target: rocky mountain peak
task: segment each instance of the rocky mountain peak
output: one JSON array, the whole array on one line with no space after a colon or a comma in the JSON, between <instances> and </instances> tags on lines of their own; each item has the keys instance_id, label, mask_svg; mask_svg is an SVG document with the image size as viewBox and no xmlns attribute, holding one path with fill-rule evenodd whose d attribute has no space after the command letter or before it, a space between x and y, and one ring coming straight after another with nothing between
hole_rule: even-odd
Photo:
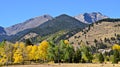
<instances>
[{"instance_id":1,"label":"rocky mountain peak","mask_svg":"<svg viewBox=\"0 0 120 67\"><path fill-rule=\"evenodd\" d=\"M43 15L43 17L49 19L53 19L53 17L48 14L44 14L46 15Z\"/></svg>"},{"instance_id":2,"label":"rocky mountain peak","mask_svg":"<svg viewBox=\"0 0 120 67\"><path fill-rule=\"evenodd\" d=\"M81 14L77 16L74 17L80 21L85 22L83 23L88 23L89 24L97 21L103 19L108 18L108 17L99 12L94 12L90 13L87 13Z\"/></svg>"}]
</instances>

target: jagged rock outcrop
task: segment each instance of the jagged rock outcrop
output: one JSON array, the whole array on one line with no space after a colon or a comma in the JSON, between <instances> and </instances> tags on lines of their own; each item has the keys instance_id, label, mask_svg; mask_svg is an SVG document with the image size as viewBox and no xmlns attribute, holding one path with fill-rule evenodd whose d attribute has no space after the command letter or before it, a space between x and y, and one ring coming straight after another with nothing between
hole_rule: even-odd
<instances>
[{"instance_id":1,"label":"jagged rock outcrop","mask_svg":"<svg viewBox=\"0 0 120 67\"><path fill-rule=\"evenodd\" d=\"M82 22L90 24L99 20L103 19L108 18L108 17L99 12L93 12L91 13L86 13L75 16L75 18Z\"/></svg>"}]
</instances>

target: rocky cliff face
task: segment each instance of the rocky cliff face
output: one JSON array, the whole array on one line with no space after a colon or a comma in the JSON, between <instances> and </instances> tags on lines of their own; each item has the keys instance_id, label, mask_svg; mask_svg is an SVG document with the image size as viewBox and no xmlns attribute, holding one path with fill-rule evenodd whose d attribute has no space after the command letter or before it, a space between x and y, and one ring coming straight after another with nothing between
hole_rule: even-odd
<instances>
[{"instance_id":1,"label":"rocky cliff face","mask_svg":"<svg viewBox=\"0 0 120 67\"><path fill-rule=\"evenodd\" d=\"M104 15L99 12L93 12L91 13L87 13L81 14L77 16L75 16L75 18L82 22L90 24L99 20L103 19L108 18L108 17Z\"/></svg>"}]
</instances>

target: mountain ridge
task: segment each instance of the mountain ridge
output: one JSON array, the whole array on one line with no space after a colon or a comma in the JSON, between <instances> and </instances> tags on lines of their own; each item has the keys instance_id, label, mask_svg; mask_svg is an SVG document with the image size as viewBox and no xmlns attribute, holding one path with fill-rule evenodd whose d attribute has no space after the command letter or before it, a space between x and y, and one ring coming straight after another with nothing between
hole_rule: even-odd
<instances>
[{"instance_id":1,"label":"mountain ridge","mask_svg":"<svg viewBox=\"0 0 120 67\"><path fill-rule=\"evenodd\" d=\"M35 28L25 30L21 32L17 33L17 35L13 36L12 35L12 39L16 39L21 40L22 37L23 39L25 35L26 36L28 34L33 33L40 36L41 37L42 36L46 36L50 34L53 34L60 31L65 30L67 30L64 32L69 31L71 31L75 29L81 28L82 29L86 27L88 25L79 21L73 17L63 14L63 15L58 16L53 19L46 22Z\"/></svg>"},{"instance_id":2,"label":"mountain ridge","mask_svg":"<svg viewBox=\"0 0 120 67\"><path fill-rule=\"evenodd\" d=\"M5 32L3 37L2 35L4 34L2 33L0 33L1 34L0 38L1 37L0 41L5 40L3 39L11 40L13 39L15 41L20 40L24 38L24 39L33 37L40 36L40 37L43 36L50 34L54 34L55 33L63 30L67 30L67 32L64 31L64 32L69 34L70 33L71 33L71 35L75 34L75 32L76 32L86 27L87 26L89 25L87 24L83 22L82 22L74 17L64 14L62 14L58 16L53 18L52 16L48 15L44 15L37 17L29 19L22 23L16 24L12 26L5 28L0 28L4 30L2 32L4 31ZM69 31L73 31L73 33L72 33ZM79 30L77 30L78 28ZM33 35L35 36L32 36Z\"/></svg>"},{"instance_id":3,"label":"mountain ridge","mask_svg":"<svg viewBox=\"0 0 120 67\"><path fill-rule=\"evenodd\" d=\"M8 36L9 35L13 35L17 33L26 29L32 28L36 27L45 22L49 20L53 19L52 16L48 15L43 15L38 17L32 18L30 19L25 21L25 22L17 24L14 25L9 27L5 28L5 30Z\"/></svg>"}]
</instances>

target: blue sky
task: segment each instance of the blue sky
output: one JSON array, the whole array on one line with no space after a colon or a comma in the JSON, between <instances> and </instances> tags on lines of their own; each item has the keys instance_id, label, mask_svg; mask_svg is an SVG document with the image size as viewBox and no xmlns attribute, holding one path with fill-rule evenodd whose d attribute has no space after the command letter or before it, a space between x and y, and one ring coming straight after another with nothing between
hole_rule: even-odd
<instances>
[{"instance_id":1,"label":"blue sky","mask_svg":"<svg viewBox=\"0 0 120 67\"><path fill-rule=\"evenodd\" d=\"M119 6L120 0L0 0L0 26L7 27L8 27L15 24L20 23L30 18L37 17L35 16L40 16L44 14L48 14L54 16L54 17L59 15L62 14L67 14L73 16L83 13L88 12L88 13L91 12L101 12L101 13L113 18L119 18L120 16L120 4Z\"/></svg>"}]
</instances>

